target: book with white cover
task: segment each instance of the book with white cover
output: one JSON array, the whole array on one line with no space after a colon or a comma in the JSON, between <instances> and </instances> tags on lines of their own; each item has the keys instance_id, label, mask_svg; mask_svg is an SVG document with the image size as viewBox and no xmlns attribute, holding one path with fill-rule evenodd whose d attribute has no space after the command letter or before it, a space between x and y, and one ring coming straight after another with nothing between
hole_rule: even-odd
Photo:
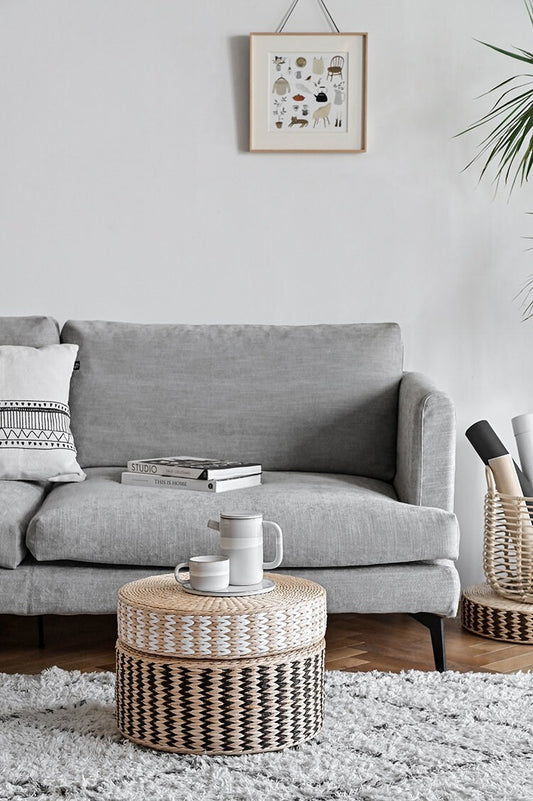
<instances>
[{"instance_id":1,"label":"book with white cover","mask_svg":"<svg viewBox=\"0 0 533 801\"><path fill-rule=\"evenodd\" d=\"M212 492L218 493L233 490L256 486L261 484L261 474L220 480L213 480L191 479L167 476L138 474L126 471L121 473L121 483L133 486L159 488L169 488L181 490Z\"/></svg>"},{"instance_id":2,"label":"book with white cover","mask_svg":"<svg viewBox=\"0 0 533 801\"><path fill-rule=\"evenodd\" d=\"M136 474L174 476L195 479L225 479L261 473L262 467L258 464L237 461L184 456L165 457L146 459L130 460L126 463L128 471Z\"/></svg>"}]
</instances>

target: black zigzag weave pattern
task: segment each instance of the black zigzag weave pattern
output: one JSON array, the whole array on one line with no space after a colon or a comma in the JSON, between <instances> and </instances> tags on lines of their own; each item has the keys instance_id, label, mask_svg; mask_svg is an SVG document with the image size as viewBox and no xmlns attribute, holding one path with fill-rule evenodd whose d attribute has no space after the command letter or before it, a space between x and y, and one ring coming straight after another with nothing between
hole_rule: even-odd
<instances>
[{"instance_id":1,"label":"black zigzag weave pattern","mask_svg":"<svg viewBox=\"0 0 533 801\"><path fill-rule=\"evenodd\" d=\"M462 624L464 628L478 635L496 640L520 643L533 644L533 616L531 604L521 604L511 601L508 609L502 608L507 600L502 597L497 605L492 605L482 595L478 598L463 595L461 606L461 614Z\"/></svg>"},{"instance_id":2,"label":"black zigzag weave pattern","mask_svg":"<svg viewBox=\"0 0 533 801\"><path fill-rule=\"evenodd\" d=\"M21 448L38 450L57 449L67 449L75 452L74 440L70 428L70 418L69 407L65 404L51 401L19 400L0 400L0 448Z\"/></svg>"},{"instance_id":3,"label":"black zigzag weave pattern","mask_svg":"<svg viewBox=\"0 0 533 801\"><path fill-rule=\"evenodd\" d=\"M270 657L234 660L187 660L175 658L159 658L133 650L118 641L117 647L116 711L118 728L124 735L138 744L162 750L185 754L239 754L278 750L297 745L315 736L322 726L324 706L324 640L308 648Z\"/></svg>"}]
</instances>

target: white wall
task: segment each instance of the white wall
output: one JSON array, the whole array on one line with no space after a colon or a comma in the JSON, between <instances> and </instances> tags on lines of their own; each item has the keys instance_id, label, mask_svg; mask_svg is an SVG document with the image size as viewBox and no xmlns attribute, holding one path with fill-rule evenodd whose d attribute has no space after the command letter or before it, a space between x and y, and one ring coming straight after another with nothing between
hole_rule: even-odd
<instances>
[{"instance_id":1,"label":"white wall","mask_svg":"<svg viewBox=\"0 0 533 801\"><path fill-rule=\"evenodd\" d=\"M533 232L533 221L523 213L533 205L528 188L508 202L503 193L495 199L489 183L478 186L475 172L460 172L474 151L475 137L452 137L489 107L474 97L512 73L513 65L472 40L527 47L531 34L521 0L357 0L329 0L330 7L342 30L369 31L368 154L248 154L247 147L248 32L273 30L289 4L288 0L192 0L0 0L0 314L48 313L62 322L67 318L189 322L304 323L396 320L403 326L407 368L426 371L456 399L458 422L457 510L462 528L461 574L465 583L481 580L483 469L462 433L471 422L486 417L511 446L511 416L533 408L533 323L521 324L513 296L533 267L521 236ZM313 0L301 1L287 30L328 30Z\"/></svg>"}]
</instances>

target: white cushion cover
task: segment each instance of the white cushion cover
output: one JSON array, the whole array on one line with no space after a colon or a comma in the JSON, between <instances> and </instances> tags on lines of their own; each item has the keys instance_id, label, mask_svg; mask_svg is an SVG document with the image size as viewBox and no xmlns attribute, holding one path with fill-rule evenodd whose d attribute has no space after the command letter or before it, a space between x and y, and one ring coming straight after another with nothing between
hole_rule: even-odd
<instances>
[{"instance_id":1,"label":"white cushion cover","mask_svg":"<svg viewBox=\"0 0 533 801\"><path fill-rule=\"evenodd\" d=\"M76 450L70 427L70 413L68 404L70 381L78 349L76 345L56 344L38 348L22 346L0 346L0 479L39 481L81 481L86 477L76 459Z\"/></svg>"}]
</instances>

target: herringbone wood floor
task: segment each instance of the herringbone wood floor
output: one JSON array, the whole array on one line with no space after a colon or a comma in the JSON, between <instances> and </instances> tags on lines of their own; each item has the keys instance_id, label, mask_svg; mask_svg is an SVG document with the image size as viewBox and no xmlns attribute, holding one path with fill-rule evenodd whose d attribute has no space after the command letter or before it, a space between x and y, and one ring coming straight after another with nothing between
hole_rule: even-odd
<instances>
[{"instance_id":1,"label":"herringbone wood floor","mask_svg":"<svg viewBox=\"0 0 533 801\"><path fill-rule=\"evenodd\" d=\"M63 669L87 671L114 670L114 648L116 636L116 622L114 616L78 616L70 617L48 616L44 619L46 647L42 649L37 648L37 624L35 618L0 616L0 672L36 673L55 664ZM429 632L421 625L405 615L346 615L330 615L328 622L326 659L327 669L357 671L380 670L397 672L408 669L433 670L433 663ZM474 636L462 629L459 619L445 622L448 669L458 671L509 672L533 670L533 646L508 644Z\"/></svg>"}]
</instances>

